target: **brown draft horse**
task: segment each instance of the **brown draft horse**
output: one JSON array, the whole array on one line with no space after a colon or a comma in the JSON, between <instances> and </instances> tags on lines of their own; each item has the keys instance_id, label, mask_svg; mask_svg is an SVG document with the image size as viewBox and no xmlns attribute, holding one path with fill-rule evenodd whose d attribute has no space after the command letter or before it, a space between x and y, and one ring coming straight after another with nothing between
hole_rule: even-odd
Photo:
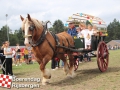
<instances>
[{"instance_id":1,"label":"brown draft horse","mask_svg":"<svg viewBox=\"0 0 120 90\"><path fill-rule=\"evenodd\" d=\"M42 79L42 84L45 85L46 85L46 81L47 83L50 78L51 78L51 74L49 70L45 68L46 64L54 57L58 57L59 59L63 60L64 64L64 70L67 76L72 77L76 76L75 75L73 66L74 62L74 58L71 51L66 49L62 48L59 47L59 48L56 46L57 44L54 37L53 36L48 30L45 29L48 29L44 27L43 22L38 21L37 19L31 18L29 14L28 13L27 18L24 19L21 15L20 17L22 21L22 29L24 33L25 37L25 41L24 42L25 44L29 44L30 43L33 47L33 51L37 59L38 64L39 63L43 78ZM56 34L59 39L59 45L63 46L64 45L65 47L74 46L74 41L72 37L67 33L66 32L62 32L58 34ZM66 57L65 59L64 54L68 54L69 60L69 67L66 59Z\"/></svg>"}]
</instances>

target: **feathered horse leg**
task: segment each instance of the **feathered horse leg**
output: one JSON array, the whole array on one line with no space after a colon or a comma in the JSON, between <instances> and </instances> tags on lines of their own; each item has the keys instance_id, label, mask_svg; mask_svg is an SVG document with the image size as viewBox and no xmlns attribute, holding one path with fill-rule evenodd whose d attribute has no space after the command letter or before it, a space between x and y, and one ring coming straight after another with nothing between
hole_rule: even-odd
<instances>
[{"instance_id":1,"label":"feathered horse leg","mask_svg":"<svg viewBox=\"0 0 120 90\"><path fill-rule=\"evenodd\" d=\"M50 69L45 69L45 65L47 64L49 60L48 60L44 58L43 59L43 60L40 65L40 69L42 73L42 85L47 85L45 84L49 81L47 80L51 78L51 74L49 70Z\"/></svg>"},{"instance_id":2,"label":"feathered horse leg","mask_svg":"<svg viewBox=\"0 0 120 90\"><path fill-rule=\"evenodd\" d=\"M74 72L74 56L70 53L69 55L68 53L69 61L69 66L70 64L69 72L67 76L72 78L76 76L76 74Z\"/></svg>"}]
</instances>

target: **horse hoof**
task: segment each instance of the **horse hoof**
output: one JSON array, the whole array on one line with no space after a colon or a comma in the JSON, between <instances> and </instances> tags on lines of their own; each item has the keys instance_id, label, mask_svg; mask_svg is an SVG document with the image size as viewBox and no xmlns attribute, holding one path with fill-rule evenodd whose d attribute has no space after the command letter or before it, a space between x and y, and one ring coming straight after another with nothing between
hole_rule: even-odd
<instances>
[{"instance_id":1,"label":"horse hoof","mask_svg":"<svg viewBox=\"0 0 120 90\"><path fill-rule=\"evenodd\" d=\"M45 83L49 84L50 79L47 79Z\"/></svg>"},{"instance_id":2,"label":"horse hoof","mask_svg":"<svg viewBox=\"0 0 120 90\"><path fill-rule=\"evenodd\" d=\"M76 78L74 77L78 76L74 73L72 76L72 78Z\"/></svg>"},{"instance_id":3,"label":"horse hoof","mask_svg":"<svg viewBox=\"0 0 120 90\"><path fill-rule=\"evenodd\" d=\"M42 85L46 85L51 83L48 81L44 82L42 82Z\"/></svg>"},{"instance_id":4,"label":"horse hoof","mask_svg":"<svg viewBox=\"0 0 120 90\"><path fill-rule=\"evenodd\" d=\"M43 82L42 81L42 85L47 85L47 83Z\"/></svg>"},{"instance_id":5,"label":"horse hoof","mask_svg":"<svg viewBox=\"0 0 120 90\"><path fill-rule=\"evenodd\" d=\"M68 74L67 77L68 79L72 78L72 75Z\"/></svg>"},{"instance_id":6,"label":"horse hoof","mask_svg":"<svg viewBox=\"0 0 120 90\"><path fill-rule=\"evenodd\" d=\"M51 75L48 76L46 75L43 76L47 79L50 79L51 77Z\"/></svg>"}]
</instances>

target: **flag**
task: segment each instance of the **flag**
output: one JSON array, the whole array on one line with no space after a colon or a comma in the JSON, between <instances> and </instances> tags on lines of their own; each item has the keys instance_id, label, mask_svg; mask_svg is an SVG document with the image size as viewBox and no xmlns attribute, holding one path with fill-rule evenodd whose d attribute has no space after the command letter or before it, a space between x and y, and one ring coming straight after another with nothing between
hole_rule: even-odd
<instances>
[{"instance_id":1,"label":"flag","mask_svg":"<svg viewBox=\"0 0 120 90\"><path fill-rule=\"evenodd\" d=\"M7 88L11 88L12 76L0 74L0 86L3 87Z\"/></svg>"},{"instance_id":2,"label":"flag","mask_svg":"<svg viewBox=\"0 0 120 90\"><path fill-rule=\"evenodd\" d=\"M68 26L67 22L65 25L64 23L64 26Z\"/></svg>"},{"instance_id":3,"label":"flag","mask_svg":"<svg viewBox=\"0 0 120 90\"><path fill-rule=\"evenodd\" d=\"M84 14L80 13L80 17L81 16Z\"/></svg>"}]
</instances>

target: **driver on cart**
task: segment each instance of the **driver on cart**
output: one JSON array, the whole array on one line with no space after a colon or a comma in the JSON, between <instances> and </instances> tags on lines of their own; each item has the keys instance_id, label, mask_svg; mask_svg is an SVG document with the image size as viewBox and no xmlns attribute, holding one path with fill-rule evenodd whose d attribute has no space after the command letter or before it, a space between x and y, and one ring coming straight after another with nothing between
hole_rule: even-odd
<instances>
[{"instance_id":1,"label":"driver on cart","mask_svg":"<svg viewBox=\"0 0 120 90\"><path fill-rule=\"evenodd\" d=\"M75 22L70 22L69 24L69 28L67 32L69 34L74 38L78 38L77 37L79 33L81 31L77 29L81 29L79 28L76 29L74 23ZM83 54L82 56L80 52L79 55L80 56L76 59L79 59L80 62L82 62Z\"/></svg>"},{"instance_id":2,"label":"driver on cart","mask_svg":"<svg viewBox=\"0 0 120 90\"><path fill-rule=\"evenodd\" d=\"M77 31L75 27L74 22L70 22L69 24L69 28L67 32L69 34L73 37L77 37Z\"/></svg>"}]
</instances>

